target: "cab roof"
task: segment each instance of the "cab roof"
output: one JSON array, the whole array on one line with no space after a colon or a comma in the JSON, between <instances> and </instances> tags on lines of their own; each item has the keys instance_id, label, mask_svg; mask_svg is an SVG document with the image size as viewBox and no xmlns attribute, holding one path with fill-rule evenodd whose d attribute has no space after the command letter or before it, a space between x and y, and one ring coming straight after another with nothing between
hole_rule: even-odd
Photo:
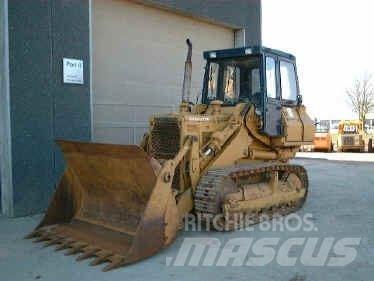
<instances>
[{"instance_id":1,"label":"cab roof","mask_svg":"<svg viewBox=\"0 0 374 281\"><path fill-rule=\"evenodd\" d=\"M278 56L291 60L295 61L295 57L291 54L281 51L269 48L262 46L246 46L246 47L226 49L206 51L203 53L204 59L211 59L228 58L241 57L253 55L260 55L265 54Z\"/></svg>"}]
</instances>

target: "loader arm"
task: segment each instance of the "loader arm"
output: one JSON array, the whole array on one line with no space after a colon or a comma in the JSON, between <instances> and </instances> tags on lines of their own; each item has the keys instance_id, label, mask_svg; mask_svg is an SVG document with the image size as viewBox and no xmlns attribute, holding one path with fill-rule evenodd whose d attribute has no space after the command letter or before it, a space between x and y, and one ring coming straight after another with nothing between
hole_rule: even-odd
<instances>
[{"instance_id":1,"label":"loader arm","mask_svg":"<svg viewBox=\"0 0 374 281\"><path fill-rule=\"evenodd\" d=\"M247 113L249 107L246 105L242 109L239 105L236 110L232 113L226 125L222 130L214 132L207 143L201 148L200 154L202 158L201 163L201 167L205 168L215 159L219 156L220 152L225 150L225 148L230 139L232 139L240 130L243 125L243 119ZM217 107L213 110L219 110L222 103L220 102L213 102L213 107Z\"/></svg>"}]
</instances>

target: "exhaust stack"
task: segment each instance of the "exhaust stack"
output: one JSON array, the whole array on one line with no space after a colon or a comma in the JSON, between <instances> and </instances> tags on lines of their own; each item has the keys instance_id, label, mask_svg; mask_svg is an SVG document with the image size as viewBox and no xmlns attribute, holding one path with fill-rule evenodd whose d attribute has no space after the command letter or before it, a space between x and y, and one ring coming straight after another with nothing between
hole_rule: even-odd
<instances>
[{"instance_id":1,"label":"exhaust stack","mask_svg":"<svg viewBox=\"0 0 374 281\"><path fill-rule=\"evenodd\" d=\"M182 92L182 103L190 103L191 82L192 72L192 63L191 59L192 55L192 44L189 38L188 40L187 38L186 42L188 46L187 59L186 57L185 65L184 76Z\"/></svg>"}]
</instances>

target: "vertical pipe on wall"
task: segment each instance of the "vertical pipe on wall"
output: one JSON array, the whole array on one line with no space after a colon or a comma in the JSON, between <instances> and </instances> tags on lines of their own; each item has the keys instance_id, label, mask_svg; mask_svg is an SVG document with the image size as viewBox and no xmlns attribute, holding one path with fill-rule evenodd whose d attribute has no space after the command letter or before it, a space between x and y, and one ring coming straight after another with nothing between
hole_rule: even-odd
<instances>
[{"instance_id":1,"label":"vertical pipe on wall","mask_svg":"<svg viewBox=\"0 0 374 281\"><path fill-rule=\"evenodd\" d=\"M0 113L1 117L0 128L0 133L2 138L0 152L1 186L1 201L2 213L7 216L13 216L13 194L12 161L11 131L10 120L10 101L9 70L9 45L8 22L8 0L1 1L1 13L0 17L1 21L1 54L0 63L1 70L0 74L1 78L0 83Z\"/></svg>"}]
</instances>

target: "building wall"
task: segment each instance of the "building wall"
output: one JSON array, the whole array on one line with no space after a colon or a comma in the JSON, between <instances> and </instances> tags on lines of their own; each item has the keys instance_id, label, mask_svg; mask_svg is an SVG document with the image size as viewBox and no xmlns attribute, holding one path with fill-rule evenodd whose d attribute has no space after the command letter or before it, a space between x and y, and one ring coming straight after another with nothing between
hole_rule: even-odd
<instances>
[{"instance_id":1,"label":"building wall","mask_svg":"<svg viewBox=\"0 0 374 281\"><path fill-rule=\"evenodd\" d=\"M171 112L177 109L180 101L187 47L185 41L189 37L193 45L192 59L191 100L195 101L201 92L205 61L202 55L204 50L234 47L234 32L231 28L195 19L190 17L124 0L92 0L92 73L93 119L94 123L93 138L94 142L125 144L138 144L148 128L149 122L149 116L159 113Z\"/></svg>"},{"instance_id":2,"label":"building wall","mask_svg":"<svg viewBox=\"0 0 374 281\"><path fill-rule=\"evenodd\" d=\"M261 44L261 24L260 1L176 1L92 0L92 45L93 69L92 73L93 119L93 140L97 142L125 144L137 144L148 129L148 117L157 112L171 112L178 106L183 78L183 68L186 49L185 40L188 36L193 42L192 100L200 93L205 62L202 57L202 51L211 49L230 48L247 44ZM249 31L255 29L256 33ZM112 43L109 47L108 42Z\"/></svg>"},{"instance_id":3,"label":"building wall","mask_svg":"<svg viewBox=\"0 0 374 281\"><path fill-rule=\"evenodd\" d=\"M52 59L53 86L54 100L54 139L79 140L85 140L87 141L91 139L91 111L90 80L90 39L89 35L90 31L89 14L89 0L69 1L53 0L52 32L53 36L52 40L53 44ZM63 75L62 70L62 57L82 59L84 63L84 85L63 84L62 79ZM59 149L55 150L55 169L54 180L56 183L64 169L64 161Z\"/></svg>"},{"instance_id":4,"label":"building wall","mask_svg":"<svg viewBox=\"0 0 374 281\"><path fill-rule=\"evenodd\" d=\"M246 45L261 45L262 40L261 37L261 0L191 0L187 1L183 0L137 0L135 1L143 3L193 16L194 17L204 18L209 21L215 22L240 29L244 28L246 33Z\"/></svg>"},{"instance_id":5,"label":"building wall","mask_svg":"<svg viewBox=\"0 0 374 281\"><path fill-rule=\"evenodd\" d=\"M0 5L0 35L2 39L0 50L1 83L0 130L2 140L0 144L2 195L2 212L9 216L20 216L41 212L45 209L53 193L54 187L64 168L64 162L54 142L55 139L90 140L91 136L90 63L90 19L90 0L35 0L31 1L13 0L3 0ZM226 25L231 28L246 29L246 45L261 44L261 11L260 0L222 0L218 1L210 0L148 0L142 1L133 0L145 4ZM84 85L63 85L62 80L62 57L84 59ZM5 33L9 33L9 39Z\"/></svg>"},{"instance_id":6,"label":"building wall","mask_svg":"<svg viewBox=\"0 0 374 281\"><path fill-rule=\"evenodd\" d=\"M8 7L9 33L10 118L11 137L12 175L13 210L5 210L6 214L18 216L40 212L45 209L51 197L55 185L63 170L63 161L54 142L56 138L90 140L89 44L89 5L88 0L73 1L45 0L24 1L20 0L11 0ZM62 57L80 58L84 60L85 85L66 85L62 83Z\"/></svg>"}]
</instances>

